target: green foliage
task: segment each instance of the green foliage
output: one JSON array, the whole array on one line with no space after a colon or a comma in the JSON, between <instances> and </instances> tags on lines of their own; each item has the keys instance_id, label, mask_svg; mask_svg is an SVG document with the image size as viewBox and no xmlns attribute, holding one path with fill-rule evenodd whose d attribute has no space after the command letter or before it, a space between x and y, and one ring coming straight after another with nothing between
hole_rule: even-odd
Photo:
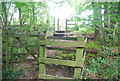
<instances>
[{"instance_id":1,"label":"green foliage","mask_svg":"<svg viewBox=\"0 0 120 81\"><path fill-rule=\"evenodd\" d=\"M88 62L90 62L89 65L85 65L87 66L87 69L86 70L91 73L95 75L94 78L96 77L104 79L118 79L118 60L117 59L113 61L108 59L100 58L102 57L99 57L95 58L91 58L91 61ZM90 76L87 77L92 78Z\"/></svg>"},{"instance_id":2,"label":"green foliage","mask_svg":"<svg viewBox=\"0 0 120 81\"><path fill-rule=\"evenodd\" d=\"M94 79L92 78L113 79L117 79L118 73L118 68L120 67L118 64L118 57L117 57L119 54L117 49L118 49L118 37L116 36L119 36L118 27L118 23L120 19L119 19L117 14L118 14L119 9L118 8L118 2L93 2L95 3L85 2L86 3L79 1L81 0L70 0L69 2L71 6L73 5L77 12L78 17L75 17L75 21L76 20L83 23L72 28L68 28L74 31L76 31L81 34L84 33L95 33L96 36L99 36L94 39L98 39L100 40L96 42L92 42L88 44L87 48L92 49L97 49L98 53L96 54L91 54L91 53L86 55L86 62L85 64L87 73L89 72L93 75L92 76L87 74L85 76L87 76L87 78ZM42 2L37 3L31 2L21 3L23 2L12 2L14 3L9 3L1 4L2 11L1 15L2 15L3 24L12 25L14 25L22 23L22 25L20 26L15 27L15 29L14 33L31 34L44 34L52 28L53 28L52 25L51 20L52 22L52 17L49 16L48 9L49 11L47 4ZM19 40L17 39L18 44L20 41L23 47L17 48L14 49L14 52L22 53L25 52L25 53L32 48L33 48L32 51L37 51L37 47L26 47L31 44L36 44L36 38L22 38ZM58 51L59 55L58 55L55 57L59 59L70 60L75 60L75 53L71 53L69 52L65 53L61 51ZM3 71L3 78L8 79L14 79L23 73L20 71ZM87 18L81 17L78 16L84 11L93 11L93 14L86 17ZM13 17L13 16L16 12L19 13L18 19ZM17 55L16 54L15 58L19 58L21 56ZM29 24L30 25L25 25L25 24ZM12 29L13 27L14 26L10 27ZM103 13L101 12L99 11L103 11ZM12 9L12 10L9 9L13 8Z\"/></svg>"},{"instance_id":3,"label":"green foliage","mask_svg":"<svg viewBox=\"0 0 120 81\"><path fill-rule=\"evenodd\" d=\"M59 55L55 56L55 57L59 59L70 60L75 60L75 53L72 53L64 54L63 51L58 51Z\"/></svg>"},{"instance_id":4,"label":"green foliage","mask_svg":"<svg viewBox=\"0 0 120 81\"><path fill-rule=\"evenodd\" d=\"M98 42L90 42L87 46L86 48L91 48L98 49L99 47Z\"/></svg>"},{"instance_id":5,"label":"green foliage","mask_svg":"<svg viewBox=\"0 0 120 81\"><path fill-rule=\"evenodd\" d=\"M120 58L116 56L118 56L118 52L117 49L119 48L110 44L108 45L102 45L101 42L93 42L89 44L88 43L88 47L89 49L93 48L96 49L94 48L98 49L98 53L96 54L87 54L86 57L86 63L85 61L86 71L87 71L84 76L85 78L94 79L92 78L96 78L100 79L98 78L107 79L118 79L118 67L119 69L118 58ZM87 73L89 74L86 74Z\"/></svg>"},{"instance_id":6,"label":"green foliage","mask_svg":"<svg viewBox=\"0 0 120 81\"><path fill-rule=\"evenodd\" d=\"M46 31L47 32L51 31L49 29L53 28L52 25L53 27L53 23L51 23L52 19L51 15L50 17L48 11L48 9L49 11L48 6L46 2L13 2L9 3L5 2L4 5L0 5L5 7L0 7L2 8L2 12L1 15L2 15L2 18L4 22L2 23L8 25L7 28L10 25L18 25L16 26L11 26L11 28L15 27L16 28L15 33L19 33L32 34L44 34L42 33ZM2 14L3 13L5 13L7 14L3 14ZM7 11L7 13L5 12ZM8 17L9 15L9 19ZM14 15L15 14L17 15ZM21 26L18 26L19 25Z\"/></svg>"},{"instance_id":7,"label":"green foliage","mask_svg":"<svg viewBox=\"0 0 120 81\"><path fill-rule=\"evenodd\" d=\"M112 56L118 56L119 55L118 51L116 52L114 52L114 50L118 50L118 47L112 46L108 47L110 46L100 46L100 49L99 50L101 54L98 54L103 57Z\"/></svg>"},{"instance_id":8,"label":"green foliage","mask_svg":"<svg viewBox=\"0 0 120 81\"><path fill-rule=\"evenodd\" d=\"M8 71L3 71L2 75L3 77L1 78L6 79L15 79L24 73L21 71L14 71L6 70Z\"/></svg>"},{"instance_id":9,"label":"green foliage","mask_svg":"<svg viewBox=\"0 0 120 81\"><path fill-rule=\"evenodd\" d=\"M96 32L95 32L95 34L97 37L95 38L96 40L101 40L101 41L105 42L105 43L108 42L109 40L112 41L112 44L116 43L117 42L117 37L116 36L118 35L118 21L119 21L118 15L117 15L118 11L120 10L118 9L118 2L106 2L105 4L104 2L92 2L92 3L90 3L89 2L87 3L87 2L82 2L80 3L80 1L79 0L76 0L76 1L71 0L70 2L71 2L70 4L73 5L78 13L77 12L78 16L75 17L75 18L78 22L80 22L80 25L78 26L79 29L81 28L92 28L92 29L95 29ZM86 11L88 10L88 11L93 11L92 15L88 15L88 16L84 17L81 15L81 12L86 12L87 13ZM92 30L88 29L88 31L87 31L86 30L84 31L84 29L82 29L82 31L87 32L87 33L90 32ZM79 30L81 34L82 33L81 30ZM113 40L110 40L113 39ZM103 38L101 39L101 38ZM94 33L94 32L93 32ZM99 37L98 37L99 36ZM114 42L113 42L114 41Z\"/></svg>"},{"instance_id":10,"label":"green foliage","mask_svg":"<svg viewBox=\"0 0 120 81\"><path fill-rule=\"evenodd\" d=\"M73 31L78 31L79 29L79 27L77 26L73 27L68 29L71 29Z\"/></svg>"},{"instance_id":11,"label":"green foliage","mask_svg":"<svg viewBox=\"0 0 120 81\"><path fill-rule=\"evenodd\" d=\"M94 29L92 28L84 28L80 27L78 32L81 33L94 33Z\"/></svg>"}]
</instances>

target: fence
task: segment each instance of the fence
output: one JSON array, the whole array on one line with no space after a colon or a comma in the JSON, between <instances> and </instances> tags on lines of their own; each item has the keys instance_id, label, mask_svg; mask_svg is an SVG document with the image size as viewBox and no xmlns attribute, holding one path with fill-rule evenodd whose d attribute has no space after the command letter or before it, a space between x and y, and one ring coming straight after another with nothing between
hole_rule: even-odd
<instances>
[{"instance_id":1,"label":"fence","mask_svg":"<svg viewBox=\"0 0 120 81\"><path fill-rule=\"evenodd\" d=\"M78 24L77 21L73 20L64 19L62 20L58 18L57 21L55 18L54 21L54 26L58 28L55 28L55 31L64 30L64 31L68 30L69 26L70 28L75 27L76 24Z\"/></svg>"},{"instance_id":2,"label":"fence","mask_svg":"<svg viewBox=\"0 0 120 81\"><path fill-rule=\"evenodd\" d=\"M41 79L80 79L82 75L84 63L85 58L85 54L84 49L86 45L86 39L78 37L77 38L75 37L48 37L44 35L31 35L17 34L13 34L13 32L9 33L9 31L7 30L3 30L3 50L4 56L3 56L5 60L5 67L8 68L14 68L14 70L18 68L19 65L26 61L35 61L40 65L33 66L27 68L39 68L39 72L38 77ZM73 78L66 77L54 76L50 75L46 75L46 64L54 64L66 66L74 67L74 74ZM71 50L74 50L76 52L75 57L75 61L67 60L55 59L51 58L47 58L46 55L46 49L63 50L70 50L72 49L64 48L59 48L59 46L66 47L72 47L76 48ZM15 59L16 55L19 55L18 50L15 54L14 52L14 48L20 48L23 47L27 49L27 52L21 54L22 56L18 59L17 60ZM29 41L30 43L27 45L25 45L25 41L23 40L24 41L19 40L19 45L16 44L16 38L17 40L21 38L23 39L26 38L32 38L30 37L34 37L37 39ZM33 55L35 54L31 52L34 51L35 46L38 50L37 56ZM28 59L26 58L30 55L31 55L35 58L33 59ZM57 48L53 47L51 46L58 46ZM28 69L26 68L20 68L23 69ZM48 45L52 47L47 47ZM70 40L74 40L75 41L70 41ZM17 65L14 63L17 62ZM59 40L62 39L62 41ZM29 50L28 48L29 46Z\"/></svg>"}]
</instances>

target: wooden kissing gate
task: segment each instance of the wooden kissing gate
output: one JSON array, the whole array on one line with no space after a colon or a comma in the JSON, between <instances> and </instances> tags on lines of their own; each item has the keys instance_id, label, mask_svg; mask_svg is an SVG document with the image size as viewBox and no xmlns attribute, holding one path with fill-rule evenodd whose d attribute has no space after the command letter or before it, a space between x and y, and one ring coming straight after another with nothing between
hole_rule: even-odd
<instances>
[{"instance_id":1,"label":"wooden kissing gate","mask_svg":"<svg viewBox=\"0 0 120 81\"><path fill-rule=\"evenodd\" d=\"M31 53L32 48L37 47L39 51L38 54L38 56L34 58L35 59L31 61L35 61L39 64L33 68L39 68L39 72L38 77L40 79L80 79L82 78L82 74L84 66L85 54L84 47L85 49L87 39L86 39L79 37L56 37L50 36L52 37L48 36L48 37L44 35L37 35L19 34L9 33L8 34L9 30L3 30L3 50L4 56L3 56L5 60L6 66L6 67L10 67L11 64L12 68L16 68L21 64L26 61L27 61L27 60L26 56L27 57L32 54L33 57L35 55ZM15 46L15 43L16 37L20 39L21 37L24 38L36 37L37 38L36 41L29 51L27 51L27 53L21 55L24 55L20 58L19 59L19 63L16 65L14 65L14 61L15 63L16 61L14 58L16 54L15 54L13 49L14 49L16 45L17 47L17 43ZM46 64L55 64L59 65L66 66L74 67L74 74L72 78L68 77L64 77L48 75L46 73ZM75 61L69 60L65 60L49 58L46 57L46 49L63 50L72 50L67 48L69 48L70 47L74 47L75 49L74 51L76 52L75 57ZM64 47L66 48L52 47L47 47L49 46L57 46ZM24 46L22 44L22 43L20 45ZM59 40L62 39L62 41ZM28 47L30 46L29 44ZM9 40L9 44L8 42ZM33 42L32 40L31 42ZM71 40L73 41L70 41Z\"/></svg>"}]
</instances>

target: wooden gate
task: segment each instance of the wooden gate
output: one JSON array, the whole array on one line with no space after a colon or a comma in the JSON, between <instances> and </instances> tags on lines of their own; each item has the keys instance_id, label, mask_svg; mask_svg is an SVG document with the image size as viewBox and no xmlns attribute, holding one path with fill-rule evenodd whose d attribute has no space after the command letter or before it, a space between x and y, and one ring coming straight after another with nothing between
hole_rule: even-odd
<instances>
[{"instance_id":1,"label":"wooden gate","mask_svg":"<svg viewBox=\"0 0 120 81\"><path fill-rule=\"evenodd\" d=\"M77 37L47 37L44 35L34 35L18 34L8 33L8 30L3 30L3 50L4 54L2 55L5 55L3 59L5 59L5 61L7 68L11 67L12 64L12 68L16 68L20 65L14 66L14 64L16 61L15 57L16 55L13 49L18 45L15 45L15 41L14 41L17 36L17 39L21 38L20 37L24 38L35 37L37 38L36 41L32 41L30 42L35 42L34 45L30 46L32 45L25 46L30 47L26 53L22 54L22 57L17 60L19 63L17 64L22 64L23 62L28 61L26 57L30 55L32 55L34 58L35 59L30 61L35 61L40 65L29 67L27 68L39 68L39 72L38 77L41 79L80 79L82 78L83 66L84 66L85 54L84 49L86 45L86 38L84 41L84 38L79 37L75 38ZM46 64L54 64L66 66L74 67L74 74L73 78L65 77L56 76L48 75L46 73ZM64 60L48 58L46 56L46 49L64 50L70 50L72 49L67 49L70 47L74 47L76 52L75 57L75 61L68 60ZM39 53L37 57L33 56L35 55L30 53L32 53L31 50L35 50L32 48L35 48L36 46L39 50L38 54ZM51 46L60 46L65 47L67 48L62 48L56 47L57 48L48 47L48 45ZM21 43L23 47L26 44L23 44ZM60 40L58 39L62 39L62 41ZM9 40L9 45L8 43ZM19 47L21 47L20 45ZM19 55L18 53L17 55ZM73 41L70 41L71 40Z\"/></svg>"},{"instance_id":2,"label":"wooden gate","mask_svg":"<svg viewBox=\"0 0 120 81\"><path fill-rule=\"evenodd\" d=\"M80 79L82 78L82 74L83 68L85 57L84 48L86 45L86 39L85 42L83 38L79 38L78 36L77 41L58 41L52 40L52 41L47 39L47 37L43 36L42 37L39 42L40 45L39 52L40 50L39 55L39 78L44 79ZM57 46L70 47L75 47L76 49L75 61L67 60L54 59L50 58L46 58L46 51L47 45L53 46ZM46 75L46 64L54 64L67 66L74 67L74 74L73 78L63 77L58 76ZM57 49L56 47L55 49L57 50ZM59 49L61 48L58 48L58 50Z\"/></svg>"}]
</instances>

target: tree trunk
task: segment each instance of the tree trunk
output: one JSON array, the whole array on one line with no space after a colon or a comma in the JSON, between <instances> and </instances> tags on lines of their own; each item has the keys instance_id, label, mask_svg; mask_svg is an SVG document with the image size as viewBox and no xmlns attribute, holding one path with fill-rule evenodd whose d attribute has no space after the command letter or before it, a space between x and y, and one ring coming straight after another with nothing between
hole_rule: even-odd
<instances>
[{"instance_id":1,"label":"tree trunk","mask_svg":"<svg viewBox=\"0 0 120 81\"><path fill-rule=\"evenodd\" d=\"M96 20L96 21L101 21L102 17L101 17L101 10L100 9L99 6L96 6L98 3L97 2L92 2L92 4L93 6L92 7L93 7L93 16L94 16L94 20ZM95 39L96 41L101 41L101 30L100 30L101 28L100 28L102 26L101 23L100 24L96 24L96 23L93 24L95 25ZM95 17L98 16L98 18ZM99 20L98 18L100 18ZM98 13L99 12L99 14ZM96 8L96 9L95 9ZM97 10L96 10L97 9Z\"/></svg>"},{"instance_id":2,"label":"tree trunk","mask_svg":"<svg viewBox=\"0 0 120 81\"><path fill-rule=\"evenodd\" d=\"M3 23L3 27L6 27L8 22L7 20L8 16L7 13L7 9L6 5L7 3L6 2L2 2L2 15Z\"/></svg>"},{"instance_id":3,"label":"tree trunk","mask_svg":"<svg viewBox=\"0 0 120 81\"><path fill-rule=\"evenodd\" d=\"M30 24L35 24L35 3L31 3L32 7L30 15L31 15L30 20Z\"/></svg>"},{"instance_id":4,"label":"tree trunk","mask_svg":"<svg viewBox=\"0 0 120 81\"><path fill-rule=\"evenodd\" d=\"M22 10L19 8L18 7L19 13L19 24L22 25Z\"/></svg>"},{"instance_id":5,"label":"tree trunk","mask_svg":"<svg viewBox=\"0 0 120 81\"><path fill-rule=\"evenodd\" d=\"M35 4L33 2L32 9L32 14L33 20L33 24L35 24Z\"/></svg>"}]
</instances>

